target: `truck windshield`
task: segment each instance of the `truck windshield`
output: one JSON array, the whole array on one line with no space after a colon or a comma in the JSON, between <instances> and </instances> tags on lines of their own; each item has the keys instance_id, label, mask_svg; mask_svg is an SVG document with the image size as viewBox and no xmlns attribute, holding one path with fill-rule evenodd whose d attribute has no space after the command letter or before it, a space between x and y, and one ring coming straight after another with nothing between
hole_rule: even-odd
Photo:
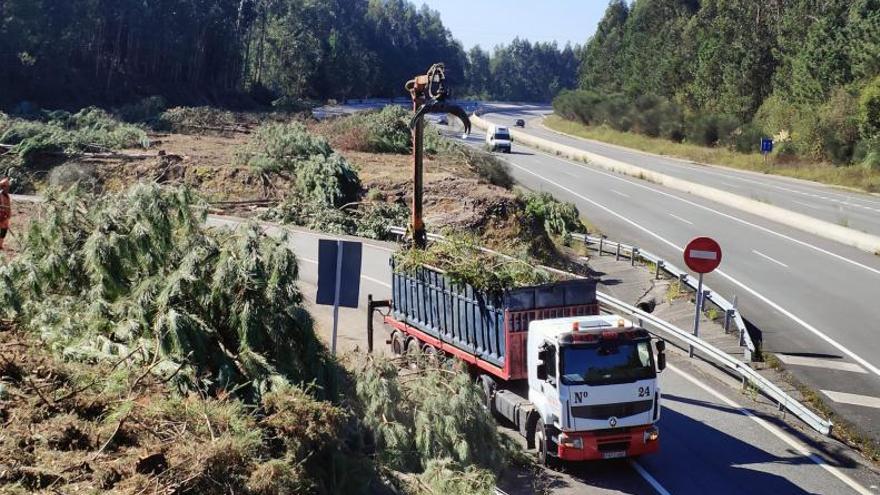
<instances>
[{"instance_id":1,"label":"truck windshield","mask_svg":"<svg viewBox=\"0 0 880 495\"><path fill-rule=\"evenodd\" d=\"M632 382L643 379L654 378L655 374L649 341L614 341L602 341L597 344L572 346L564 348L561 363L563 384L572 385L581 384L594 385L601 385Z\"/></svg>"},{"instance_id":2,"label":"truck windshield","mask_svg":"<svg viewBox=\"0 0 880 495\"><path fill-rule=\"evenodd\" d=\"M508 140L511 138L510 137L509 133L505 132L496 132L494 136L495 140Z\"/></svg>"}]
</instances>

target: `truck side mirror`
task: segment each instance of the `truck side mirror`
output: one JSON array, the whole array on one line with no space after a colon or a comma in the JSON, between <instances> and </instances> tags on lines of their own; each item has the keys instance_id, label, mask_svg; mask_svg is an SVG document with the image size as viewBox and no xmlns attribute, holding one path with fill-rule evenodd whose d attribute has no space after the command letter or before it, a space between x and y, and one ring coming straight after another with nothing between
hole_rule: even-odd
<instances>
[{"instance_id":1,"label":"truck side mirror","mask_svg":"<svg viewBox=\"0 0 880 495\"><path fill-rule=\"evenodd\" d=\"M548 355L548 351L545 349L541 349L538 353L538 362L536 372L537 378L542 381L546 380L548 376L546 363Z\"/></svg>"},{"instance_id":2,"label":"truck side mirror","mask_svg":"<svg viewBox=\"0 0 880 495\"><path fill-rule=\"evenodd\" d=\"M659 339L655 344L658 353L657 358L657 365L658 371L662 371L666 368L665 341Z\"/></svg>"},{"instance_id":3,"label":"truck side mirror","mask_svg":"<svg viewBox=\"0 0 880 495\"><path fill-rule=\"evenodd\" d=\"M545 363L541 363L537 365L537 367L536 374L538 379L542 381L545 381L548 377L546 364Z\"/></svg>"}]
</instances>

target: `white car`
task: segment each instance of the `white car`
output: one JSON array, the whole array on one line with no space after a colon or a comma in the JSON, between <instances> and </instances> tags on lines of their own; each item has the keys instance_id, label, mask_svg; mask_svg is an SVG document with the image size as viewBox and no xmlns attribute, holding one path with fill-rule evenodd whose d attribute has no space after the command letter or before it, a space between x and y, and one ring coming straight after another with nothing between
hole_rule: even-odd
<instances>
[{"instance_id":1,"label":"white car","mask_svg":"<svg viewBox=\"0 0 880 495\"><path fill-rule=\"evenodd\" d=\"M499 151L509 153L511 152L511 145L513 140L509 130L507 127L493 125L488 128L486 135L486 145L492 151Z\"/></svg>"}]
</instances>

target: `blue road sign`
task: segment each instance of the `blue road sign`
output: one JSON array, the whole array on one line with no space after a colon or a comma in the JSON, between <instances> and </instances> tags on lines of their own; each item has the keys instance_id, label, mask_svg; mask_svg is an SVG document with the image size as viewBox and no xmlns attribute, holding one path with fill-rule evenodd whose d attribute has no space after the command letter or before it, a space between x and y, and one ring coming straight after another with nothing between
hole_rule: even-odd
<instances>
[{"instance_id":1,"label":"blue road sign","mask_svg":"<svg viewBox=\"0 0 880 495\"><path fill-rule=\"evenodd\" d=\"M773 140L769 138L762 138L761 143L761 152L765 154L767 154L773 151Z\"/></svg>"},{"instance_id":2,"label":"blue road sign","mask_svg":"<svg viewBox=\"0 0 880 495\"><path fill-rule=\"evenodd\" d=\"M358 308L362 254L362 244L357 242L330 240L319 240L318 288L316 303L323 305L332 305L336 303L341 307ZM339 290L337 303L337 286Z\"/></svg>"}]
</instances>

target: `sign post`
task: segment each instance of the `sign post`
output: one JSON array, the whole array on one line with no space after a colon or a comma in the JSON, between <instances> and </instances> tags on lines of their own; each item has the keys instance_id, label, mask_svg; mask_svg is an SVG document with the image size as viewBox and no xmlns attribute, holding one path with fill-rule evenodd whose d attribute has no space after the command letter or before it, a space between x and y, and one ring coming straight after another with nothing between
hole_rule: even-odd
<instances>
[{"instance_id":1,"label":"sign post","mask_svg":"<svg viewBox=\"0 0 880 495\"><path fill-rule=\"evenodd\" d=\"M336 354L336 348L338 329L338 315L340 306L354 308L358 307L362 252L362 243L337 240L329 240L321 239L319 243L318 286L316 303L322 305L333 305L333 322L331 342L332 353Z\"/></svg>"},{"instance_id":2,"label":"sign post","mask_svg":"<svg viewBox=\"0 0 880 495\"><path fill-rule=\"evenodd\" d=\"M708 237L698 237L689 242L684 251L684 260L686 264L690 269L699 274L697 291L695 304L696 304L693 333L695 337L699 337L699 328L700 316L702 312L703 300L703 277L705 273L709 273L715 270L720 264L722 256L721 249L717 242ZM689 356L693 358L694 352L694 347L689 345Z\"/></svg>"}]
</instances>

